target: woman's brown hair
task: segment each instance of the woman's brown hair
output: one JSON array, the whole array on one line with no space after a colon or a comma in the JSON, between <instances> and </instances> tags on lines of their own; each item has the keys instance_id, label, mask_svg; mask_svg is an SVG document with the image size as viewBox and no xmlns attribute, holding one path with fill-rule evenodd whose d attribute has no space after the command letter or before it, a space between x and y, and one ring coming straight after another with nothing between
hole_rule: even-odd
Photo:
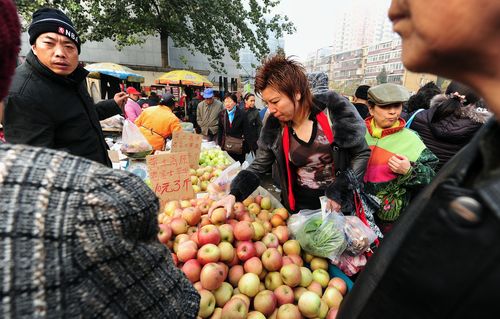
<instances>
[{"instance_id":1,"label":"woman's brown hair","mask_svg":"<svg viewBox=\"0 0 500 319\"><path fill-rule=\"evenodd\" d=\"M300 98L298 102L299 108L295 110L299 120L305 119L311 111L312 105L312 94L309 87L309 84L304 67L298 62L280 55L276 55L264 60L263 65L258 68L255 80L255 92L260 95L267 87L271 87L276 90L286 95L291 101L296 102L295 95L299 92Z\"/></svg>"}]
</instances>

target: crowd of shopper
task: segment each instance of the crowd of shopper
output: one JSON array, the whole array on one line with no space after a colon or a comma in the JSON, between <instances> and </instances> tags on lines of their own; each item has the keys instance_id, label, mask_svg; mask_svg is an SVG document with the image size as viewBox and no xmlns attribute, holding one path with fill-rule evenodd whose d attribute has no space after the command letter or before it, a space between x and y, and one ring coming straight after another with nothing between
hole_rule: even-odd
<instances>
[{"instance_id":1,"label":"crowd of shopper","mask_svg":"<svg viewBox=\"0 0 500 319\"><path fill-rule=\"evenodd\" d=\"M121 113L136 124L155 150L162 150L172 133L181 129L180 120L190 120L206 140L214 141L241 163L250 151L256 155L248 168L240 172L231 183L229 195L216 203L232 211L235 200L242 201L259 186L261 176L275 164L283 203L291 212L321 208L320 196L326 195L328 209L346 214L358 213L351 192L360 185L375 206L373 216L366 216L385 236L341 306L337 318L420 318L487 317L494 310L499 279L497 245L500 241L500 207L498 203L500 184L499 122L500 106L497 90L500 80L498 21L500 17L500 3L494 0L450 1L392 0L389 16L403 41L403 64L412 71L436 73L454 79L444 91L431 82L411 96L403 86L389 83L357 88L354 103L328 88L328 79L324 73L307 74L300 62L278 55L266 58L256 72L255 92L266 104L264 117L255 107L255 94L228 94L220 101L211 87L184 105L182 119L174 114L176 102L172 93L163 94L160 101L147 100L133 87L115 95L113 99L94 104L85 86L86 71L79 63L81 43L73 23L62 11L45 7L34 12L28 28L30 50L25 61L14 71L20 44L20 25L13 1L0 0L0 120L4 127L7 144L0 144L0 249L1 313L6 317L140 317L197 318L200 295L173 262L168 249L157 241L158 198L138 177L125 171L112 169L99 120Z\"/></svg>"}]
</instances>

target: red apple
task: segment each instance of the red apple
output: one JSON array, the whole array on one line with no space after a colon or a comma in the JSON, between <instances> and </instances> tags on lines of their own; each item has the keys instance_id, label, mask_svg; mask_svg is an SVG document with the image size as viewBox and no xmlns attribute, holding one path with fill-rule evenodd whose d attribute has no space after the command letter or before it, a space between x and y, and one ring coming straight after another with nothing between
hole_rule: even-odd
<instances>
[{"instance_id":1,"label":"red apple","mask_svg":"<svg viewBox=\"0 0 500 319\"><path fill-rule=\"evenodd\" d=\"M291 239L293 240L287 240L283 245L283 249L285 254L288 255L292 255L292 254L296 255L300 255L301 251L301 247L298 241L299 240L295 240Z\"/></svg>"},{"instance_id":2,"label":"red apple","mask_svg":"<svg viewBox=\"0 0 500 319\"><path fill-rule=\"evenodd\" d=\"M260 205L256 203L253 203L248 206L248 210L251 214L256 215L260 213L261 209Z\"/></svg>"},{"instance_id":3,"label":"red apple","mask_svg":"<svg viewBox=\"0 0 500 319\"><path fill-rule=\"evenodd\" d=\"M272 202L270 197L268 196L266 196L262 198L260 205L262 209L266 210L270 210L272 206Z\"/></svg>"},{"instance_id":4,"label":"red apple","mask_svg":"<svg viewBox=\"0 0 500 319\"><path fill-rule=\"evenodd\" d=\"M176 217L171 220L170 225L173 234L176 235L183 234L187 232L188 226L186 221L181 217Z\"/></svg>"},{"instance_id":5,"label":"red apple","mask_svg":"<svg viewBox=\"0 0 500 319\"><path fill-rule=\"evenodd\" d=\"M179 261L184 262L188 261L188 260L196 258L197 254L198 248L195 242L191 240L189 240L179 244L177 251L177 256L179 260Z\"/></svg>"},{"instance_id":6,"label":"red apple","mask_svg":"<svg viewBox=\"0 0 500 319\"><path fill-rule=\"evenodd\" d=\"M268 248L263 254L261 258L264 268L269 271L278 271L281 269L282 265L282 257L278 250L275 248Z\"/></svg>"},{"instance_id":7,"label":"red apple","mask_svg":"<svg viewBox=\"0 0 500 319\"><path fill-rule=\"evenodd\" d=\"M228 319L244 319L246 318L248 313L248 309L246 305L242 299L238 298L234 298L234 299L229 300L224 306L222 310L221 318Z\"/></svg>"},{"instance_id":8,"label":"red apple","mask_svg":"<svg viewBox=\"0 0 500 319\"><path fill-rule=\"evenodd\" d=\"M242 265L233 265L229 270L229 275L228 273L229 281L233 287L236 287L238 284L239 279L243 276L244 272L244 269Z\"/></svg>"},{"instance_id":9,"label":"red apple","mask_svg":"<svg viewBox=\"0 0 500 319\"><path fill-rule=\"evenodd\" d=\"M259 206L261 205L261 201L263 197L263 196L259 194L260 195L256 195L254 199L255 203L259 205Z\"/></svg>"},{"instance_id":10,"label":"red apple","mask_svg":"<svg viewBox=\"0 0 500 319\"><path fill-rule=\"evenodd\" d=\"M199 227L202 227L206 225L210 225L211 224L210 217L209 219L208 215L202 215L201 218L201 220L199 224Z\"/></svg>"},{"instance_id":11,"label":"red apple","mask_svg":"<svg viewBox=\"0 0 500 319\"><path fill-rule=\"evenodd\" d=\"M246 241L251 240L254 234L254 230L252 225L250 222L246 221L240 221L235 225L234 230L234 236L237 240L242 241Z\"/></svg>"},{"instance_id":12,"label":"red apple","mask_svg":"<svg viewBox=\"0 0 500 319\"><path fill-rule=\"evenodd\" d=\"M264 281L265 283L265 287L269 290L274 291L275 289L283 284L280 273L278 272L269 272L266 276Z\"/></svg>"},{"instance_id":13,"label":"red apple","mask_svg":"<svg viewBox=\"0 0 500 319\"><path fill-rule=\"evenodd\" d=\"M253 301L254 309L260 312L266 316L266 317L271 315L274 311L276 309L277 303L276 297L272 291L268 290L264 290L262 291L261 291L255 296Z\"/></svg>"},{"instance_id":14,"label":"red apple","mask_svg":"<svg viewBox=\"0 0 500 319\"><path fill-rule=\"evenodd\" d=\"M271 215L269 211L267 210L261 210L261 211L257 216L258 219L264 222L265 221L269 221L271 217Z\"/></svg>"},{"instance_id":15,"label":"red apple","mask_svg":"<svg viewBox=\"0 0 500 319\"><path fill-rule=\"evenodd\" d=\"M198 261L203 265L213 262L218 262L220 259L220 250L217 245L211 244L206 244L201 247L198 251L197 256Z\"/></svg>"},{"instance_id":16,"label":"red apple","mask_svg":"<svg viewBox=\"0 0 500 319\"><path fill-rule=\"evenodd\" d=\"M222 241L224 242L220 242L218 246L220 251L220 260L224 262L231 262L234 258L235 254L235 250L233 246L228 242Z\"/></svg>"},{"instance_id":17,"label":"red apple","mask_svg":"<svg viewBox=\"0 0 500 319\"><path fill-rule=\"evenodd\" d=\"M322 300L325 301L329 308L333 308L338 309L343 299L341 292L334 287L329 287L325 289L325 290L322 297Z\"/></svg>"},{"instance_id":18,"label":"red apple","mask_svg":"<svg viewBox=\"0 0 500 319\"><path fill-rule=\"evenodd\" d=\"M220 232L217 226L213 225L204 225L198 232L198 241L200 245L204 245L210 243L216 245L218 245L221 239Z\"/></svg>"},{"instance_id":19,"label":"red apple","mask_svg":"<svg viewBox=\"0 0 500 319\"><path fill-rule=\"evenodd\" d=\"M305 267L301 267L301 277L300 286L303 287L307 287L312 283L313 279L312 273L309 268Z\"/></svg>"},{"instance_id":20,"label":"red apple","mask_svg":"<svg viewBox=\"0 0 500 319\"><path fill-rule=\"evenodd\" d=\"M287 240L288 242L289 234L287 226L280 226L282 225L278 226L274 229L273 228L272 233L276 235L280 244L283 245Z\"/></svg>"},{"instance_id":21,"label":"red apple","mask_svg":"<svg viewBox=\"0 0 500 319\"><path fill-rule=\"evenodd\" d=\"M291 254L287 256L292 260L294 264L299 265L297 266L302 267L304 264L302 259L299 255Z\"/></svg>"},{"instance_id":22,"label":"red apple","mask_svg":"<svg viewBox=\"0 0 500 319\"><path fill-rule=\"evenodd\" d=\"M212 211L212 213L210 217L210 219L212 223L217 225L225 223L227 213L225 208L219 207Z\"/></svg>"},{"instance_id":23,"label":"red apple","mask_svg":"<svg viewBox=\"0 0 500 319\"><path fill-rule=\"evenodd\" d=\"M164 213L169 216L173 216L175 209L180 208L180 204L179 201L175 200L174 201L170 201L166 204L164 209Z\"/></svg>"},{"instance_id":24,"label":"red apple","mask_svg":"<svg viewBox=\"0 0 500 319\"><path fill-rule=\"evenodd\" d=\"M280 270L281 277L284 284L289 286L290 287L295 287L299 285L301 281L301 271L300 267L294 264L287 264L289 265L284 265Z\"/></svg>"},{"instance_id":25,"label":"red apple","mask_svg":"<svg viewBox=\"0 0 500 319\"><path fill-rule=\"evenodd\" d=\"M259 292L259 288L260 280L258 276L256 274L252 273L245 273L240 279L238 282L238 288L240 292L249 297L253 297Z\"/></svg>"},{"instance_id":26,"label":"red apple","mask_svg":"<svg viewBox=\"0 0 500 319\"><path fill-rule=\"evenodd\" d=\"M325 270L321 269L317 269L312 272L313 278L313 280L321 284L322 288L326 288L327 287L330 280L330 278L329 273Z\"/></svg>"},{"instance_id":27,"label":"red apple","mask_svg":"<svg viewBox=\"0 0 500 319\"><path fill-rule=\"evenodd\" d=\"M231 299L233 292L233 288L230 283L226 282L223 282L220 287L213 291L214 296L216 300L217 306L222 307Z\"/></svg>"},{"instance_id":28,"label":"red apple","mask_svg":"<svg viewBox=\"0 0 500 319\"><path fill-rule=\"evenodd\" d=\"M236 253L237 255L239 260L244 262L245 261L255 256L256 256L256 252L255 247L251 241L244 241L237 244Z\"/></svg>"},{"instance_id":29,"label":"red apple","mask_svg":"<svg viewBox=\"0 0 500 319\"><path fill-rule=\"evenodd\" d=\"M280 306L284 304L292 304L294 301L294 294L292 288L286 285L281 285L274 290L274 293L276 297L278 305Z\"/></svg>"},{"instance_id":30,"label":"red apple","mask_svg":"<svg viewBox=\"0 0 500 319\"><path fill-rule=\"evenodd\" d=\"M327 314L326 319L336 319L337 313L338 313L338 309L333 309L333 308L329 310Z\"/></svg>"},{"instance_id":31,"label":"red apple","mask_svg":"<svg viewBox=\"0 0 500 319\"><path fill-rule=\"evenodd\" d=\"M199 208L193 207L190 206L183 209L182 216L190 226L195 226L200 222L201 218L201 212Z\"/></svg>"},{"instance_id":32,"label":"red apple","mask_svg":"<svg viewBox=\"0 0 500 319\"><path fill-rule=\"evenodd\" d=\"M261 222L255 221L251 223L253 224L252 225L254 230L254 234L252 238L253 241L257 241L261 240L264 236L265 235L265 231L264 227Z\"/></svg>"},{"instance_id":33,"label":"red apple","mask_svg":"<svg viewBox=\"0 0 500 319\"><path fill-rule=\"evenodd\" d=\"M347 285L345 281L341 278L339 277L335 277L331 279L328 284L328 287L335 287L344 297L347 292Z\"/></svg>"},{"instance_id":34,"label":"red apple","mask_svg":"<svg viewBox=\"0 0 500 319\"><path fill-rule=\"evenodd\" d=\"M245 272L249 273L253 273L259 276L261 273L263 269L263 266L261 260L257 257L253 257L245 261L244 266L244 268Z\"/></svg>"},{"instance_id":35,"label":"red apple","mask_svg":"<svg viewBox=\"0 0 500 319\"><path fill-rule=\"evenodd\" d=\"M172 236L172 231L170 225L166 224L159 224L159 229L158 238L161 243L165 244L169 241Z\"/></svg>"},{"instance_id":36,"label":"red apple","mask_svg":"<svg viewBox=\"0 0 500 319\"><path fill-rule=\"evenodd\" d=\"M298 307L296 305L290 304L282 304L278 309L277 316L276 314L276 319L301 319L303 318Z\"/></svg>"},{"instance_id":37,"label":"red apple","mask_svg":"<svg viewBox=\"0 0 500 319\"><path fill-rule=\"evenodd\" d=\"M302 314L303 315L308 318L312 318L317 317L320 311L321 305L321 301L320 297L316 294L312 292L308 291L303 293L300 298L298 304L299 309Z\"/></svg>"},{"instance_id":38,"label":"red apple","mask_svg":"<svg viewBox=\"0 0 500 319\"><path fill-rule=\"evenodd\" d=\"M296 304L300 298L300 297L304 292L309 291L306 288L302 287L296 287L293 289L294 293L294 300Z\"/></svg>"},{"instance_id":39,"label":"red apple","mask_svg":"<svg viewBox=\"0 0 500 319\"><path fill-rule=\"evenodd\" d=\"M271 233L267 233L262 239L262 242L269 248L276 248L279 246L279 242L277 237L275 234Z\"/></svg>"},{"instance_id":40,"label":"red apple","mask_svg":"<svg viewBox=\"0 0 500 319\"><path fill-rule=\"evenodd\" d=\"M233 231L233 227L229 224L223 224L219 226L219 230L221 238L221 241L225 241L231 243L233 242L234 238Z\"/></svg>"},{"instance_id":41,"label":"red apple","mask_svg":"<svg viewBox=\"0 0 500 319\"><path fill-rule=\"evenodd\" d=\"M200 281L203 288L209 290L214 290L220 287L225 278L224 277L224 270L220 266L215 263L209 263L204 265L201 271L200 276Z\"/></svg>"},{"instance_id":42,"label":"red apple","mask_svg":"<svg viewBox=\"0 0 500 319\"><path fill-rule=\"evenodd\" d=\"M198 282L200 280L201 266L199 262L195 259L190 259L192 260L188 260L182 267L182 270L186 276L190 281L192 283Z\"/></svg>"},{"instance_id":43,"label":"red apple","mask_svg":"<svg viewBox=\"0 0 500 319\"><path fill-rule=\"evenodd\" d=\"M200 299L200 306L198 314L199 317L203 318L207 318L212 315L214 311L216 303L215 298L211 292L205 289L201 289L199 292L201 298Z\"/></svg>"},{"instance_id":44,"label":"red apple","mask_svg":"<svg viewBox=\"0 0 500 319\"><path fill-rule=\"evenodd\" d=\"M307 290L315 293L320 297L322 296L323 292L321 284L315 281L312 281L310 285L307 288Z\"/></svg>"},{"instance_id":45,"label":"red apple","mask_svg":"<svg viewBox=\"0 0 500 319\"><path fill-rule=\"evenodd\" d=\"M267 248L265 244L261 241L257 241L253 243L255 244L254 245L256 250L256 255L257 257L261 257L263 253L264 253Z\"/></svg>"},{"instance_id":46,"label":"red apple","mask_svg":"<svg viewBox=\"0 0 500 319\"><path fill-rule=\"evenodd\" d=\"M274 215L279 215L283 220L287 220L289 216L289 214L286 208L282 207L280 208L276 208L273 212Z\"/></svg>"}]
</instances>

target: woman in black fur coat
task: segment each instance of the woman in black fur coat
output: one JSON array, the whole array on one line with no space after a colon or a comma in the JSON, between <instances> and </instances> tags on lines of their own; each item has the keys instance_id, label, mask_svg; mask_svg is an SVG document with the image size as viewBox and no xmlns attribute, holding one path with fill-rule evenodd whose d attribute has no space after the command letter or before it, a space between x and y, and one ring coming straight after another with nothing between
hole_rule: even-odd
<instances>
[{"instance_id":1,"label":"woman in black fur coat","mask_svg":"<svg viewBox=\"0 0 500 319\"><path fill-rule=\"evenodd\" d=\"M341 196L348 186L341 178L336 178L336 173L342 165L334 162L334 158L339 158L336 154L344 153L346 160L346 168L351 168L359 179L362 180L370 154L370 150L365 141L365 125L353 105L345 98L327 89L328 79L325 73L312 75L311 85L316 88L313 95L303 67L295 61L281 56L273 56L265 62L256 75L255 90L268 106L270 115L264 124L258 142L258 148L255 159L249 167L238 174L231 184L231 195L217 203L231 210L233 201L242 201L258 187L260 182L259 176L266 172L276 161L279 175L282 203L292 212L297 212L303 209L320 209L320 196L325 195L329 198L329 205L336 211L341 210Z\"/></svg>"}]
</instances>

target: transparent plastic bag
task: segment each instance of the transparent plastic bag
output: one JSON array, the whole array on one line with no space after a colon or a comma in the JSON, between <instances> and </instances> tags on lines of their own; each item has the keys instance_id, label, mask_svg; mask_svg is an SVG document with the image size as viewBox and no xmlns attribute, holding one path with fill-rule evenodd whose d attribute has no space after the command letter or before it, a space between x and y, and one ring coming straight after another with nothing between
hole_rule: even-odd
<instances>
[{"instance_id":1,"label":"transparent plastic bag","mask_svg":"<svg viewBox=\"0 0 500 319\"><path fill-rule=\"evenodd\" d=\"M345 252L352 256L357 256L362 254L368 250L377 237L377 236L373 230L362 222L357 216L345 216L344 231L347 243L347 246Z\"/></svg>"},{"instance_id":2,"label":"transparent plastic bag","mask_svg":"<svg viewBox=\"0 0 500 319\"><path fill-rule=\"evenodd\" d=\"M224 170L220 175L220 176L207 186L207 192L209 193L209 197L214 200L218 200L226 196L230 191L230 185L232 181L241 170L241 166L240 162L235 162Z\"/></svg>"},{"instance_id":3,"label":"transparent plastic bag","mask_svg":"<svg viewBox=\"0 0 500 319\"><path fill-rule=\"evenodd\" d=\"M298 240L302 248L307 252L315 256L327 258L331 260L337 259L344 251L347 245L343 229L345 221L343 215L333 213L329 214L323 214L322 210L301 210L299 213L291 216L288 223L288 227L293 237Z\"/></svg>"},{"instance_id":4,"label":"transparent plastic bag","mask_svg":"<svg viewBox=\"0 0 500 319\"><path fill-rule=\"evenodd\" d=\"M124 121L122 136L122 145L120 149L124 154L129 155L137 155L137 156L145 154L144 157L152 152L152 147L136 125L128 119Z\"/></svg>"},{"instance_id":5,"label":"transparent plastic bag","mask_svg":"<svg viewBox=\"0 0 500 319\"><path fill-rule=\"evenodd\" d=\"M340 270L348 276L353 276L365 267L367 260L366 256L363 254L356 256L351 256L345 252L333 261L332 259L332 263L337 266Z\"/></svg>"}]
</instances>

